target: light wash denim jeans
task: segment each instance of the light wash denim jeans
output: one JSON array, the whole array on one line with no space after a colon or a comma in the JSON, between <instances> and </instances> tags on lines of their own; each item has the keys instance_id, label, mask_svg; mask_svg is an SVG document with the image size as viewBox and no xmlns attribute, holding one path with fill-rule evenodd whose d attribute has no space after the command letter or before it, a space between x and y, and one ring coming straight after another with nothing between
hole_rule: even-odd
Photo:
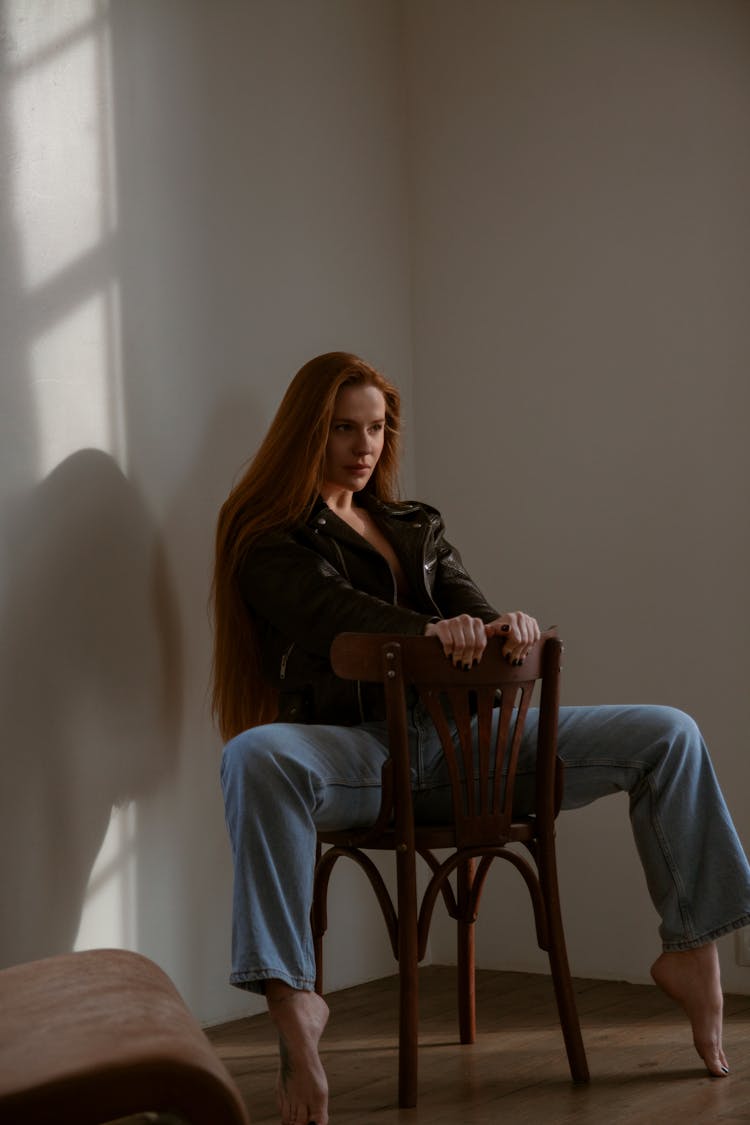
<instances>
[{"instance_id":1,"label":"light wash denim jeans","mask_svg":"<svg viewBox=\"0 0 750 1125\"><path fill-rule=\"evenodd\" d=\"M381 767L388 750L384 723L349 727L279 723L258 727L238 735L224 748L221 776L234 863L233 941L231 982L241 988L263 993L266 980L276 978L302 989L314 988L315 970L310 921L316 830L372 824L379 808ZM682 712L658 705L561 708L558 751L565 764L564 810L581 807L606 794L628 791L633 831L653 902L662 920L659 932L666 951L695 948L750 922L750 869L721 793L703 739L694 721ZM426 713L419 705L413 710L410 732L415 809L418 820L437 821L449 810L449 791L439 740ZM533 802L536 711L529 711L516 784L518 813L531 810Z\"/></svg>"}]
</instances>

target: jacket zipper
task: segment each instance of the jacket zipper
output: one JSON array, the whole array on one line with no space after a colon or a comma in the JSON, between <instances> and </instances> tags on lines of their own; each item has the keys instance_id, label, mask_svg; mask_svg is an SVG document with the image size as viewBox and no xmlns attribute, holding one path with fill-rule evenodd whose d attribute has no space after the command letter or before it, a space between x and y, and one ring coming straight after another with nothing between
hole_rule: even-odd
<instances>
[{"instance_id":1,"label":"jacket zipper","mask_svg":"<svg viewBox=\"0 0 750 1125\"><path fill-rule=\"evenodd\" d=\"M341 569L348 582L352 583L348 572L340 546L335 539L331 538L331 541L334 547L338 557ZM357 679L356 684L358 706L360 717L360 721L364 723L365 721L361 690L361 681ZM395 577L394 579L394 590L395 588Z\"/></svg>"}]
</instances>

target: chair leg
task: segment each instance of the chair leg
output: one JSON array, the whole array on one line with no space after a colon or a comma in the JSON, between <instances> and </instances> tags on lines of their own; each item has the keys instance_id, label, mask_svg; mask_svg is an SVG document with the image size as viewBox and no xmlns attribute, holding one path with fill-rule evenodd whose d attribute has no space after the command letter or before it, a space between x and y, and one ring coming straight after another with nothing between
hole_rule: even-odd
<instances>
[{"instance_id":1,"label":"chair leg","mask_svg":"<svg viewBox=\"0 0 750 1125\"><path fill-rule=\"evenodd\" d=\"M327 879L322 885L318 879L318 867L322 854L322 845L318 842L316 846L313 891L313 901L311 911L311 923L316 971L315 986L315 992L323 996L323 940L327 923L326 913Z\"/></svg>"},{"instance_id":2,"label":"chair leg","mask_svg":"<svg viewBox=\"0 0 750 1125\"><path fill-rule=\"evenodd\" d=\"M314 952L316 969L315 986L315 992L319 995L323 996L323 935L314 935Z\"/></svg>"},{"instance_id":3,"label":"chair leg","mask_svg":"<svg viewBox=\"0 0 750 1125\"><path fill-rule=\"evenodd\" d=\"M567 955L561 914L554 842L553 838L539 841L539 874L547 913L549 942L548 953L558 1009L572 1080L577 1083L587 1083L590 1077Z\"/></svg>"},{"instance_id":4,"label":"chair leg","mask_svg":"<svg viewBox=\"0 0 750 1125\"><path fill-rule=\"evenodd\" d=\"M475 950L475 923L466 920L469 899L473 883L475 868L475 860L469 859L457 867L457 881L459 917L457 924L457 973L459 1034L462 1045L475 1043L476 1035Z\"/></svg>"},{"instance_id":5,"label":"chair leg","mask_svg":"<svg viewBox=\"0 0 750 1125\"><path fill-rule=\"evenodd\" d=\"M399 1107L410 1108L417 1105L418 1065L418 952L416 898L416 869L414 852L397 855L398 900L399 904L398 912L400 999L399 1028Z\"/></svg>"}]
</instances>

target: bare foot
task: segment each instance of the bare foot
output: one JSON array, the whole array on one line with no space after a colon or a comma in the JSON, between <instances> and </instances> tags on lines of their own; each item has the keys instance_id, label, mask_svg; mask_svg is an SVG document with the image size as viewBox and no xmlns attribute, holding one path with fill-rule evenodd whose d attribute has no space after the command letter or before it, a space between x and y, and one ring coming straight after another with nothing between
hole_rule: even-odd
<instances>
[{"instance_id":1,"label":"bare foot","mask_svg":"<svg viewBox=\"0 0 750 1125\"><path fill-rule=\"evenodd\" d=\"M729 1069L722 1047L722 1023L723 1003L718 952L715 942L695 949L662 953L651 968L651 975L658 986L684 1009L692 1025L694 1046L712 1075L718 1077L726 1075Z\"/></svg>"},{"instance_id":2,"label":"bare foot","mask_svg":"<svg viewBox=\"0 0 750 1125\"><path fill-rule=\"evenodd\" d=\"M326 1076L318 1052L318 1044L328 1019L329 1009L323 998L313 992L293 989L283 982L275 980L267 983L266 995L270 1015L279 1033L280 1067L277 1088L282 1125L328 1125L328 1089Z\"/></svg>"}]
</instances>

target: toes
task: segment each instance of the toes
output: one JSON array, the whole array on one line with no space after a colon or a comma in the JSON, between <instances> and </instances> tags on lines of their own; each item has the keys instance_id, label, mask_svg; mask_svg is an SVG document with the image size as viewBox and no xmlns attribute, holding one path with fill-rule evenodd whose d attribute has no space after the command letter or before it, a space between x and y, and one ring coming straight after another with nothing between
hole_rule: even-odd
<instances>
[{"instance_id":1,"label":"toes","mask_svg":"<svg viewBox=\"0 0 750 1125\"><path fill-rule=\"evenodd\" d=\"M708 1047L703 1048L696 1043L696 1049L703 1060L710 1074L715 1077L724 1077L730 1072L726 1058L721 1048L712 1043Z\"/></svg>"}]
</instances>

